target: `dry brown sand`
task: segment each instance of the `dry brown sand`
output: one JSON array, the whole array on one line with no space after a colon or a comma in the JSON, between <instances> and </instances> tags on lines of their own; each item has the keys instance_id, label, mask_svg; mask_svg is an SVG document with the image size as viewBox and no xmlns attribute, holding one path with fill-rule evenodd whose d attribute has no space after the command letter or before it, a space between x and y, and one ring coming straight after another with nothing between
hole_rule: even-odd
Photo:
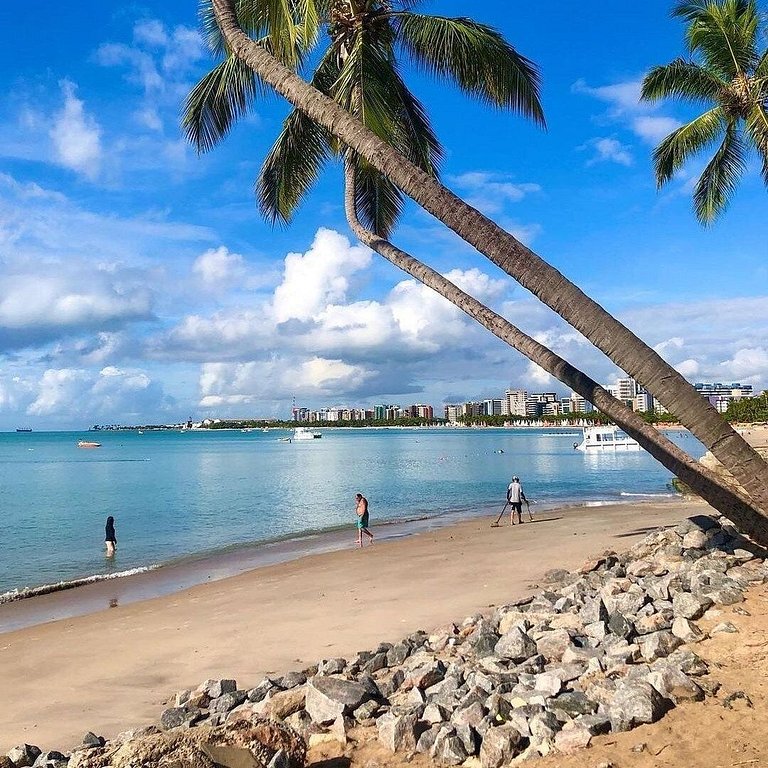
<instances>
[{"instance_id":1,"label":"dry brown sand","mask_svg":"<svg viewBox=\"0 0 768 768\"><path fill-rule=\"evenodd\" d=\"M48 749L73 747L88 729L111 738L121 730L156 721L170 695L210 677L235 677L243 688L255 685L265 673L278 673L309 665L326 656L347 656L384 640L394 641L419 628L429 629L529 593L545 570L556 567L575 568L589 555L607 548L623 550L649 531L706 509L702 504L674 502L551 511L520 527L489 528L489 520L473 521L395 541L384 541L365 548L308 557L148 601L0 635L0 679L3 691L3 716L0 725L0 752L24 740ZM615 741L589 750L589 762L568 762L561 758L551 765L598 765L593 755L620 754L618 765L646 766L668 764L669 746L660 757L628 750L643 740L658 750L668 729L683 729L674 738L675 754L687 755L686 765L732 765L737 763L711 761L711 749L698 762L690 757L697 738L687 732L702 723L711 742L730 744L741 734L750 746L742 759L751 759L768 739L768 721L760 726L751 721L765 702L765 592L750 597L753 617L732 617L743 628L740 635L720 636L706 643L725 660L718 677L734 676L731 685L749 691L756 709L734 714L712 703L677 710L657 725L608 739ZM401 758L383 754L374 743L362 743L351 756L352 763L362 766L373 759L383 765L398 765ZM741 647L746 637L759 638L762 646ZM314 750L314 760L344 756ZM742 732L734 725L744 721Z\"/></svg>"},{"instance_id":2,"label":"dry brown sand","mask_svg":"<svg viewBox=\"0 0 768 768\"><path fill-rule=\"evenodd\" d=\"M659 723L639 727L628 732L596 737L589 748L568 755L556 754L522 763L533 768L733 768L765 768L768 764L768 585L752 588L741 607L749 612L749 616L734 612L733 608L721 608L721 615L711 620L697 623L708 630L721 621L730 621L739 628L738 634L719 634L694 646L694 651L709 663L711 676L723 685L715 698L708 698L705 702L684 704L668 712ZM377 743L375 729L357 728L346 748L334 742L312 747L309 754L310 768L432 768L433 764L426 755L416 755L411 761L390 753ZM750 698L751 707L741 698L735 699L730 709L724 706L727 696L740 690Z\"/></svg>"}]
</instances>

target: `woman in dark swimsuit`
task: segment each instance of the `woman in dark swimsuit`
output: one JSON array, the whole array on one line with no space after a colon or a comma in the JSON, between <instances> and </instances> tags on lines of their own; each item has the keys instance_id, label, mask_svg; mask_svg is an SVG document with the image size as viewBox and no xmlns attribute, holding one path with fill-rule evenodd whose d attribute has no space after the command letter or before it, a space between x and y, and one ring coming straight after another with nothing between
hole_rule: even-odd
<instances>
[{"instance_id":1,"label":"woman in dark swimsuit","mask_svg":"<svg viewBox=\"0 0 768 768\"><path fill-rule=\"evenodd\" d=\"M107 556L113 556L116 551L116 543L117 545L113 516L109 516L106 521L105 532L106 552Z\"/></svg>"}]
</instances>

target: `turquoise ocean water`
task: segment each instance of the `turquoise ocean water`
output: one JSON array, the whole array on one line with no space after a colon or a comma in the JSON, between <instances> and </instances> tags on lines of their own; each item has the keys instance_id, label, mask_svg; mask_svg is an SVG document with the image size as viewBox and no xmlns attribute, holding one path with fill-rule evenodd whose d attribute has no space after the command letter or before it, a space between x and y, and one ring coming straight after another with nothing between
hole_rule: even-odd
<instances>
[{"instance_id":1,"label":"turquoise ocean water","mask_svg":"<svg viewBox=\"0 0 768 768\"><path fill-rule=\"evenodd\" d=\"M287 443L279 440L287 431L43 433L0 433L0 602L14 590L161 565L194 556L347 527L354 537L354 495L358 490L369 498L372 523L455 514L486 514L501 510L509 477L518 473L529 497L546 506L669 496L671 475L643 451L589 456L572 449L580 434L577 430L497 429L327 429L320 440ZM115 517L119 552L112 562L104 558L104 522L109 514ZM672 433L672 438L695 457L704 450L688 433ZM77 448L78 439L97 439L103 446L95 449Z\"/></svg>"}]
</instances>

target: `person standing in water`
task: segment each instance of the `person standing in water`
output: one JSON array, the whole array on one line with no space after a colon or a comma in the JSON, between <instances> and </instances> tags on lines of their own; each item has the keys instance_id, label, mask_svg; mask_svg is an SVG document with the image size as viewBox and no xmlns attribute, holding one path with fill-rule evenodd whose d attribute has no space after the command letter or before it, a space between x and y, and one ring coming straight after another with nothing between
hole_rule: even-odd
<instances>
[{"instance_id":1,"label":"person standing in water","mask_svg":"<svg viewBox=\"0 0 768 768\"><path fill-rule=\"evenodd\" d=\"M355 497L356 503L356 507L358 534L358 547L363 548L363 532L370 538L370 544L373 540L373 534L368 530L369 520L368 500L360 493L357 493Z\"/></svg>"},{"instance_id":2,"label":"person standing in water","mask_svg":"<svg viewBox=\"0 0 768 768\"><path fill-rule=\"evenodd\" d=\"M117 545L114 523L114 516L109 516L106 521L105 532L106 554L109 557L114 556L116 549L116 543Z\"/></svg>"},{"instance_id":3,"label":"person standing in water","mask_svg":"<svg viewBox=\"0 0 768 768\"><path fill-rule=\"evenodd\" d=\"M516 511L519 523L522 524L522 501L528 503L518 476L514 476L508 487L507 494L507 500L511 508L510 516L511 524L515 525L514 517Z\"/></svg>"}]
</instances>

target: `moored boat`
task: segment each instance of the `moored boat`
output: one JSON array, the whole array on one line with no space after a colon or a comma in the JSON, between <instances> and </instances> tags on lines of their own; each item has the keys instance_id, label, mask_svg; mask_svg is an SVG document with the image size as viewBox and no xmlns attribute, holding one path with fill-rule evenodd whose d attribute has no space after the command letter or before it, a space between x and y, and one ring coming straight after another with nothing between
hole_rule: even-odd
<instances>
[{"instance_id":1,"label":"moored boat","mask_svg":"<svg viewBox=\"0 0 768 768\"><path fill-rule=\"evenodd\" d=\"M312 431L305 427L301 426L294 428L293 437L294 440L306 440L317 439L322 437L321 433Z\"/></svg>"},{"instance_id":2,"label":"moored boat","mask_svg":"<svg viewBox=\"0 0 768 768\"><path fill-rule=\"evenodd\" d=\"M574 448L578 450L592 452L640 450L639 443L616 426L596 426L584 428L582 443L574 443Z\"/></svg>"},{"instance_id":3,"label":"moored boat","mask_svg":"<svg viewBox=\"0 0 768 768\"><path fill-rule=\"evenodd\" d=\"M76 447L83 448L94 448L101 447L101 443L92 441L79 440Z\"/></svg>"}]
</instances>

